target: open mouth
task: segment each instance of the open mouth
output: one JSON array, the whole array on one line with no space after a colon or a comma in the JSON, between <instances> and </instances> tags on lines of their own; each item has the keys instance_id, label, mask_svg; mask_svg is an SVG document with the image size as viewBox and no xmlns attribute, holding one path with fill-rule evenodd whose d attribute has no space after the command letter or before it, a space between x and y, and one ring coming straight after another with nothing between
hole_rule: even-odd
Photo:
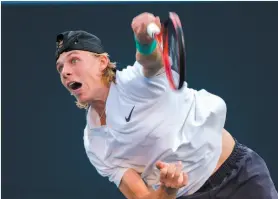
<instances>
[{"instance_id":1,"label":"open mouth","mask_svg":"<svg viewBox=\"0 0 278 199\"><path fill-rule=\"evenodd\" d=\"M81 88L82 84L83 83L77 82L72 82L68 84L68 87L73 90L77 90L77 89Z\"/></svg>"}]
</instances>

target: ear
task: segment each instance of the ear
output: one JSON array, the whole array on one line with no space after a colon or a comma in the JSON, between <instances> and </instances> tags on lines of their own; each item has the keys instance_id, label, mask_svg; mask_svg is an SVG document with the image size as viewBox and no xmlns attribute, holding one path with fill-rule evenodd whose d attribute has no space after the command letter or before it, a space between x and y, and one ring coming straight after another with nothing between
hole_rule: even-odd
<instances>
[{"instance_id":1,"label":"ear","mask_svg":"<svg viewBox=\"0 0 278 199\"><path fill-rule=\"evenodd\" d=\"M100 67L101 71L104 71L107 67L109 62L109 58L106 56L101 56L99 57L100 61Z\"/></svg>"}]
</instances>

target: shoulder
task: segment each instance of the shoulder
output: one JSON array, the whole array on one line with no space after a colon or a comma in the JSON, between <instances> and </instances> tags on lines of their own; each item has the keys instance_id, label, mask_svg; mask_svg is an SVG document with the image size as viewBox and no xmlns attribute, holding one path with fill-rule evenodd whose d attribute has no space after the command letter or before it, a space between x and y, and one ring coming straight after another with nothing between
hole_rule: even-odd
<instances>
[{"instance_id":1,"label":"shoulder","mask_svg":"<svg viewBox=\"0 0 278 199\"><path fill-rule=\"evenodd\" d=\"M121 70L117 70L116 77L116 82L119 83L124 83L130 81L135 78L143 76L143 67L136 61L133 65L129 65L125 67L125 68Z\"/></svg>"},{"instance_id":2,"label":"shoulder","mask_svg":"<svg viewBox=\"0 0 278 199\"><path fill-rule=\"evenodd\" d=\"M145 80L151 81L155 81L159 79L164 79L166 76L164 69L165 68L162 68L154 75L150 77L146 77L144 74L143 70L143 66L137 61L135 61L133 65L129 65L125 67L125 68L121 70L117 70L116 77L116 82L126 82L131 81L135 78L141 78Z\"/></svg>"},{"instance_id":3,"label":"shoulder","mask_svg":"<svg viewBox=\"0 0 278 199\"><path fill-rule=\"evenodd\" d=\"M116 76L116 82L115 87L116 85L117 90L122 92L121 94L134 96L135 97L151 98L159 96L166 91L170 89L169 84L168 84L165 72L164 72L162 68L155 76L149 77L145 77L143 73L143 67L140 63L136 61L132 66L128 66L124 69L120 71L117 71Z\"/></svg>"},{"instance_id":4,"label":"shoulder","mask_svg":"<svg viewBox=\"0 0 278 199\"><path fill-rule=\"evenodd\" d=\"M99 132L96 130L92 136L91 129L90 130L87 124L84 130L84 146L86 154L91 164L102 177L106 177L118 187L119 187L122 178L128 168L123 167L115 166L111 160L107 159L107 155L105 152L105 137L100 136L105 132Z\"/></svg>"},{"instance_id":5,"label":"shoulder","mask_svg":"<svg viewBox=\"0 0 278 199\"><path fill-rule=\"evenodd\" d=\"M227 108L226 101L225 103L224 99L217 95L207 91L204 89L203 89L195 93L196 99L196 103L200 104L201 108L203 106L207 108L210 111L214 113L222 113L226 114Z\"/></svg>"}]
</instances>

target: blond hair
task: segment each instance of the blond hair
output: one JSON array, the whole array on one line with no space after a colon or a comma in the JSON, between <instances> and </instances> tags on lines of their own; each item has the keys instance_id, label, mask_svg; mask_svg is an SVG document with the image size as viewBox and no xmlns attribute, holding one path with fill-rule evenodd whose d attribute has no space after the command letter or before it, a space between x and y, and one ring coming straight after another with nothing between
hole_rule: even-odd
<instances>
[{"instance_id":1,"label":"blond hair","mask_svg":"<svg viewBox=\"0 0 278 199\"><path fill-rule=\"evenodd\" d=\"M92 55L96 57L105 56L109 59L108 64L106 68L104 69L101 80L104 85L109 86L113 81L115 84L116 74L116 62L111 62L109 58L109 54L107 53L98 54L96 53L91 53ZM76 101L76 104L78 108L83 109L88 109L89 106L88 103L82 103L78 101Z\"/></svg>"}]
</instances>

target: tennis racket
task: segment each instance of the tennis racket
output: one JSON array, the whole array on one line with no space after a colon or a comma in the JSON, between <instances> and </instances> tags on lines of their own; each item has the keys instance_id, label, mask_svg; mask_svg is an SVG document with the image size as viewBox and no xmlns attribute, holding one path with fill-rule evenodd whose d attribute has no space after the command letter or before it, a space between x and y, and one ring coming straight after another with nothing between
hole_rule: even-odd
<instances>
[{"instance_id":1,"label":"tennis racket","mask_svg":"<svg viewBox=\"0 0 278 199\"><path fill-rule=\"evenodd\" d=\"M174 12L170 12L168 19L161 23L161 30L157 25L152 23L147 26L147 32L149 36L156 40L159 45L159 48L161 52L163 61L164 63L165 71L170 87L174 90L180 90L183 86L183 85L186 80L186 55L184 39L183 31L181 23L178 15Z\"/></svg>"}]
</instances>

